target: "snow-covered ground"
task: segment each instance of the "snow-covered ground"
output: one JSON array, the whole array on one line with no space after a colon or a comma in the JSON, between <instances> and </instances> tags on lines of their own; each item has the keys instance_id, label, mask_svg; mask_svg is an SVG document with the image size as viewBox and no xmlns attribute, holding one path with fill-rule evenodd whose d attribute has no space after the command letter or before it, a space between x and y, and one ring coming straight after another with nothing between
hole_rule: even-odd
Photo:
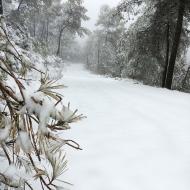
<instances>
[{"instance_id":1,"label":"snow-covered ground","mask_svg":"<svg viewBox=\"0 0 190 190\"><path fill-rule=\"evenodd\" d=\"M77 151L69 149L67 156L69 160L69 170L63 175L63 179L75 184L70 190L190 190L190 95L178 92L149 87L144 85L136 84L132 81L128 80L119 81L92 74L79 64L73 64L68 67L63 79L63 83L70 87L63 91L65 97L65 101L70 101L73 108L79 108L80 112L86 115L88 118L74 125L72 129L64 134L68 137L79 142L84 151Z\"/></svg>"}]
</instances>

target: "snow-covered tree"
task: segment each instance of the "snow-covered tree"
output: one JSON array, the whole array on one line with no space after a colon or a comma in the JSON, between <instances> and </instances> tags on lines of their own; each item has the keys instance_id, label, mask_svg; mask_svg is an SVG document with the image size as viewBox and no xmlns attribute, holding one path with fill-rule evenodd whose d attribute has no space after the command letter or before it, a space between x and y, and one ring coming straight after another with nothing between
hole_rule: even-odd
<instances>
[{"instance_id":1,"label":"snow-covered tree","mask_svg":"<svg viewBox=\"0 0 190 190\"><path fill-rule=\"evenodd\" d=\"M57 22L58 24L59 31L58 32L58 41L57 43L58 45L56 54L59 55L60 53L61 44L61 40L63 35L63 32L68 31L74 34L78 34L79 36L83 36L83 35L88 33L87 29L83 27L82 26L82 22L88 20L88 18L86 15L87 10L85 8L83 5L83 4L82 0L68 0L67 2L63 3L60 17L59 17Z\"/></svg>"},{"instance_id":2,"label":"snow-covered tree","mask_svg":"<svg viewBox=\"0 0 190 190\"><path fill-rule=\"evenodd\" d=\"M14 6L7 6L13 4L13 2L7 3L6 8L8 14L9 22L10 22L17 27L18 25L25 29L29 31L31 37L36 40L37 46L41 48L43 54L51 53L52 54L56 54L62 57L61 52L62 52L61 47L64 49L68 47L68 42L72 41L76 34L82 36L88 33L88 30L82 26L83 21L88 20L86 8L83 5L83 1L79 0L69 0L65 1L57 0L30 0L32 1L24 0L14 0Z\"/></svg>"},{"instance_id":3,"label":"snow-covered tree","mask_svg":"<svg viewBox=\"0 0 190 190\"><path fill-rule=\"evenodd\" d=\"M108 5L105 5L101 7L99 17L96 25L98 27L96 31L91 36L89 40L88 41L86 49L86 56L88 60L88 67L97 72L103 74L108 74L114 76L120 76L119 64L118 59L118 43L120 36L124 31L124 23L123 23L118 15L114 15L115 9L110 8Z\"/></svg>"},{"instance_id":4,"label":"snow-covered tree","mask_svg":"<svg viewBox=\"0 0 190 190\"><path fill-rule=\"evenodd\" d=\"M180 39L176 40L180 43L177 44L175 39L177 31L176 30L176 24L179 18L178 9L179 9L180 1L162 1L156 0L152 1L146 0L123 0L116 8L112 9L108 6L104 6L101 8L96 30L89 39L86 46L86 60L88 68L102 74L107 74L115 77L129 77L141 81L146 84L160 86L169 88L167 80L169 80L171 84L171 76L172 74L173 88L181 89L185 76L185 70L188 71L184 60L187 48L189 45L189 31L188 26L189 18L189 1L184 0L183 24L178 32L178 38L180 33Z\"/></svg>"},{"instance_id":5,"label":"snow-covered tree","mask_svg":"<svg viewBox=\"0 0 190 190\"><path fill-rule=\"evenodd\" d=\"M127 67L123 72L128 73L130 67L135 66L132 68L138 72L133 72L129 74L135 78L149 84L160 85L171 89L172 80L175 87L176 81L174 77L179 75L179 70L178 66L180 65L181 69L183 70L182 64L186 48L189 43L188 39L188 35L187 22L189 19L189 8L190 6L189 1L183 0L185 1L160 1L156 0L152 1L146 0L124 0L118 7L118 12L123 13L128 15L137 14L138 6L145 5L143 13L131 27L125 36L126 46L128 47L130 46L135 48L129 48L126 54L126 59L124 62ZM132 42L129 44L130 40ZM178 84L179 87L181 84ZM150 74L151 76L147 76ZM129 39L132 38L133 40Z\"/></svg>"}]
</instances>

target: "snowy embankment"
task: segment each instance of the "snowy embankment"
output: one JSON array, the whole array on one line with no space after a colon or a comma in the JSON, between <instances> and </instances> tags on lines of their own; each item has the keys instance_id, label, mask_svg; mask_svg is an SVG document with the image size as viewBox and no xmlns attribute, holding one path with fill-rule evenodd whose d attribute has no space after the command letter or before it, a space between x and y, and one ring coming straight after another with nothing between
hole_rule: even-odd
<instances>
[{"instance_id":1,"label":"snowy embankment","mask_svg":"<svg viewBox=\"0 0 190 190\"><path fill-rule=\"evenodd\" d=\"M79 64L73 65L68 67L63 79L64 84L70 87L63 91L65 98L65 102L69 100L74 108L77 106L82 113L88 116L87 119L74 125L70 131L66 132L66 136L77 141L83 147L83 151L74 151L70 149L67 155L69 160L69 171L63 175L63 179L73 183L74 185L70 190L171 190L189 190L190 186L190 95L174 91L170 91L132 83L134 81L118 81L100 76L94 75L85 70L83 66Z\"/></svg>"}]
</instances>

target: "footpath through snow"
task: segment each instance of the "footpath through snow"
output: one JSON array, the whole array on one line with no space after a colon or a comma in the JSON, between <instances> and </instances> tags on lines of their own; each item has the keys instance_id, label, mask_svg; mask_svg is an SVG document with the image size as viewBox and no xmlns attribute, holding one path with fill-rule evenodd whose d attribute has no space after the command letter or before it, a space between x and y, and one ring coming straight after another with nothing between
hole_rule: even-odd
<instances>
[{"instance_id":1,"label":"footpath through snow","mask_svg":"<svg viewBox=\"0 0 190 190\"><path fill-rule=\"evenodd\" d=\"M85 114L88 118L74 125L70 132L65 132L68 138L76 140L82 147L84 151L74 151L70 149L67 155L69 162L69 170L62 177L75 185L70 190L190 190L190 95L174 91L170 91L136 84L132 81L120 81L95 75L84 69L83 65L79 64L73 64L68 67L63 79L64 84L69 87L63 91L65 97L65 101L70 101L73 108L79 108L80 113Z\"/></svg>"}]
</instances>

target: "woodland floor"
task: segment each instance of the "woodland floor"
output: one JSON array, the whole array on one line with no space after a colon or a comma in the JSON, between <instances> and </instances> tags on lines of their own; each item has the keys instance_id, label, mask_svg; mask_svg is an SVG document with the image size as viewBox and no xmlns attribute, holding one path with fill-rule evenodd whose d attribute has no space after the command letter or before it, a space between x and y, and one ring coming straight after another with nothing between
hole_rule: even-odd
<instances>
[{"instance_id":1,"label":"woodland floor","mask_svg":"<svg viewBox=\"0 0 190 190\"><path fill-rule=\"evenodd\" d=\"M66 102L70 101L73 109L78 108L80 112L86 115L87 119L73 125L71 130L65 133L66 137L77 141L83 149L83 151L74 151L69 148L67 155L69 162L69 170L63 175L63 179L75 184L69 188L72 190L180 190L190 190L190 95L183 93L155 88L138 84L131 80L117 80L93 74L86 70L82 64L70 64L66 69L63 79L64 84L68 86L63 92Z\"/></svg>"}]
</instances>

